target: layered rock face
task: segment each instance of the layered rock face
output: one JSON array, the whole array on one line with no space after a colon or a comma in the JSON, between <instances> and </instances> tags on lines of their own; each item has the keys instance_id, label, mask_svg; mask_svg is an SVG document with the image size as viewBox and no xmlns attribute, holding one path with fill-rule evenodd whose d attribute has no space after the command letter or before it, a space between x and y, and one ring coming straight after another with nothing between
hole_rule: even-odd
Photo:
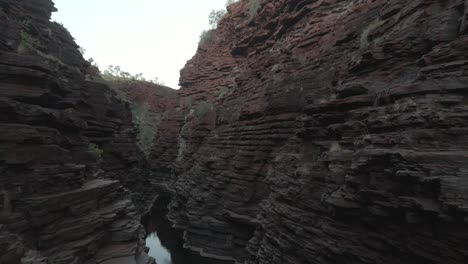
<instances>
[{"instance_id":1,"label":"layered rock face","mask_svg":"<svg viewBox=\"0 0 468 264\"><path fill-rule=\"evenodd\" d=\"M169 218L184 231L185 246L206 256L220 260L247 263L464 263L468 260L468 166L466 162L468 141L468 71L467 0L436 1L368 0L324 1L307 0L273 1L244 0L229 6L227 15L182 71L180 107L164 125L180 133L159 135L159 142L178 142L178 148L156 162L173 176L159 179L175 193L169 209Z\"/></svg>"},{"instance_id":2,"label":"layered rock face","mask_svg":"<svg viewBox=\"0 0 468 264\"><path fill-rule=\"evenodd\" d=\"M51 12L56 11L51 0L0 0L0 263L122 263L149 263L153 261L144 252L144 232L139 222L140 215L132 200L132 194L120 184L144 194L140 186L147 186L142 170L145 166L144 157L136 145L135 134L129 109L117 99L115 93L104 84L90 81L85 78L90 65L83 59L71 35L63 26L49 21ZM144 198L134 196L134 202Z\"/></svg>"}]
</instances>

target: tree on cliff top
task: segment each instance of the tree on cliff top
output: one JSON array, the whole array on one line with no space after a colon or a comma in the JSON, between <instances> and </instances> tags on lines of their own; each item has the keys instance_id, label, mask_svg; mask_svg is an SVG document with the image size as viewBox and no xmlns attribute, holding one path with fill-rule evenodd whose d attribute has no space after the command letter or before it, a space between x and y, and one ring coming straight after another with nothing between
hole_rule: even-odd
<instances>
[{"instance_id":1,"label":"tree on cliff top","mask_svg":"<svg viewBox=\"0 0 468 264\"><path fill-rule=\"evenodd\" d=\"M209 16L209 24L212 29L214 29L216 28L218 23L221 19L226 13L226 10L222 9L218 10L212 10Z\"/></svg>"},{"instance_id":2,"label":"tree on cliff top","mask_svg":"<svg viewBox=\"0 0 468 264\"><path fill-rule=\"evenodd\" d=\"M209 30L205 30L201 33L200 38L200 42L198 43L202 45L210 41L212 36L213 30L217 28L218 23L227 12L224 8L219 10L212 10L210 13L208 18L209 20L210 29ZM240 1L238 0L227 0L226 4L226 7L234 3Z\"/></svg>"},{"instance_id":3,"label":"tree on cliff top","mask_svg":"<svg viewBox=\"0 0 468 264\"><path fill-rule=\"evenodd\" d=\"M106 80L126 80L141 81L152 82L152 83L160 85L165 86L165 83L159 80L158 77L155 77L151 80L147 80L143 75L143 73L141 73L133 75L128 72L121 70L121 66L117 66L109 65L107 71L106 69L102 75L102 77Z\"/></svg>"},{"instance_id":4,"label":"tree on cliff top","mask_svg":"<svg viewBox=\"0 0 468 264\"><path fill-rule=\"evenodd\" d=\"M210 12L209 19L210 30L205 30L201 33L200 38L199 45L204 45L204 44L209 42L211 39L214 29L216 29L219 21L226 13L226 11L221 9L219 10L213 10Z\"/></svg>"}]
</instances>

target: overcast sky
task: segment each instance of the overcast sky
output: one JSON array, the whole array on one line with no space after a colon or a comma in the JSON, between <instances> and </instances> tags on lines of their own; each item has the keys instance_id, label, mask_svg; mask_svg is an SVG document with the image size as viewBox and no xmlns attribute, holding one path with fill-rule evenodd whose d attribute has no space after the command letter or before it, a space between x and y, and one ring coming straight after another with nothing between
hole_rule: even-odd
<instances>
[{"instance_id":1,"label":"overcast sky","mask_svg":"<svg viewBox=\"0 0 468 264\"><path fill-rule=\"evenodd\" d=\"M77 43L86 50L85 58L93 57L103 71L109 65L119 65L124 70L134 74L142 72L146 78L157 77L171 87L178 89L179 71L195 53L197 48L200 34L203 30L208 28L208 16L211 10L225 8L225 0L85 0L53 0L58 10L53 16L53 20L64 24L75 38Z\"/></svg>"}]
</instances>

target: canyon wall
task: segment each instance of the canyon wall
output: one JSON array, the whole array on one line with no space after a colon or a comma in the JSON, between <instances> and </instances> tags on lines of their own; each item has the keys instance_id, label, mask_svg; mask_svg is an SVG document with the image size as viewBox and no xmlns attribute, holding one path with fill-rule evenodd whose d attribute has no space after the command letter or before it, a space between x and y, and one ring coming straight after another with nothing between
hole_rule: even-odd
<instances>
[{"instance_id":1,"label":"canyon wall","mask_svg":"<svg viewBox=\"0 0 468 264\"><path fill-rule=\"evenodd\" d=\"M147 199L145 193L153 191L148 188L145 157L136 144L136 137L130 110L107 85L91 80L91 67L83 58L72 36L62 25L50 21L51 12L56 10L51 0L0 0L0 263L14 264L19 263L94 263L149 263L153 261L144 251L144 231L140 223L140 214Z\"/></svg>"},{"instance_id":2,"label":"canyon wall","mask_svg":"<svg viewBox=\"0 0 468 264\"><path fill-rule=\"evenodd\" d=\"M165 131L155 138L161 147L154 152L152 168L159 174L152 179L173 194L168 216L177 228L183 230L186 247L205 256L227 262L252 263L389 263L466 263L468 259L468 126L468 1L402 0L243 0L228 7L228 13L200 45L198 51L181 72L180 103L161 124Z\"/></svg>"}]
</instances>

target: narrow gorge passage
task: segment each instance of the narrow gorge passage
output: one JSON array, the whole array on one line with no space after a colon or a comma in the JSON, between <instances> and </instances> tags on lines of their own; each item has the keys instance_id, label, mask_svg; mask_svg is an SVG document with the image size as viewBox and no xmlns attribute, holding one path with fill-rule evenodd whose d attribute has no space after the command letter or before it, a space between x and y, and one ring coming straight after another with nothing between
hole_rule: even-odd
<instances>
[{"instance_id":1,"label":"narrow gorge passage","mask_svg":"<svg viewBox=\"0 0 468 264\"><path fill-rule=\"evenodd\" d=\"M174 264L172 260L171 253L165 246L163 246L158 236L156 230L155 232L151 232L147 233L147 237L145 241L146 244L150 249L148 253L149 256L154 258L155 259L157 263Z\"/></svg>"},{"instance_id":2,"label":"narrow gorge passage","mask_svg":"<svg viewBox=\"0 0 468 264\"><path fill-rule=\"evenodd\" d=\"M148 254L149 256L154 257L157 263L170 264L187 264L196 263L191 261L185 256L184 256L183 241L181 234L177 234L176 230L172 228L171 224L165 217L167 210L166 208L171 197L158 197L154 203L150 211L146 215L142 217L142 223L145 227L146 235L146 246L150 247Z\"/></svg>"},{"instance_id":3,"label":"narrow gorge passage","mask_svg":"<svg viewBox=\"0 0 468 264\"><path fill-rule=\"evenodd\" d=\"M466 264L468 258L468 0L250 0L228 1L225 9L210 16L212 28L202 33L196 52L181 70L178 90L130 74L115 66L103 71L93 62L85 59L71 32L50 17L58 9L52 0L0 0L0 264L388 264ZM135 37L121 36L138 43L151 32ZM118 11L106 7L102 15ZM115 57L135 56L118 52Z\"/></svg>"},{"instance_id":4,"label":"narrow gorge passage","mask_svg":"<svg viewBox=\"0 0 468 264\"><path fill-rule=\"evenodd\" d=\"M157 210L152 209L148 215L143 219L142 223L144 224L147 238L145 239L146 245L149 249L148 255L155 259L157 263L170 264L177 264L172 259L172 255L178 255L177 249L171 250L166 246L162 244L161 240L158 235L158 229L160 230L163 228L170 228L169 223L163 224L164 219L164 215L160 214L161 212ZM179 264L186 264L189 262L183 261ZM182 251L182 247L179 247L180 251Z\"/></svg>"}]
</instances>

